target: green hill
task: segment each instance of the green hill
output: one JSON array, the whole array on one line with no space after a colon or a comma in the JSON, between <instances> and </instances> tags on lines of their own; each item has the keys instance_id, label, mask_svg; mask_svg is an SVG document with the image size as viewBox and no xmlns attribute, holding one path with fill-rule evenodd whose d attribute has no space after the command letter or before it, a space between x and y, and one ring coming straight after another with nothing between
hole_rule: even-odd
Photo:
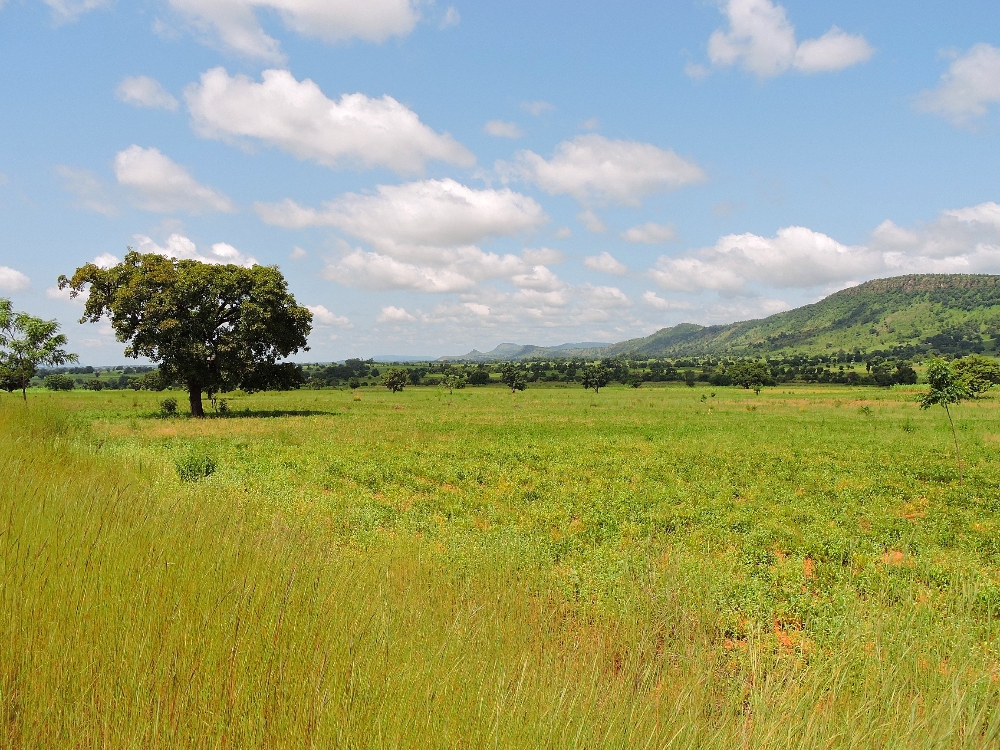
<instances>
[{"instance_id":1,"label":"green hill","mask_svg":"<svg viewBox=\"0 0 1000 750\"><path fill-rule=\"evenodd\" d=\"M819 302L761 319L708 327L687 323L663 329L647 337L620 342L603 350L604 355L680 356L818 353L842 350L869 352L932 351L950 354L962 354L975 351L995 351L1000 332L1000 275L926 274L874 280L830 295Z\"/></svg>"}]
</instances>

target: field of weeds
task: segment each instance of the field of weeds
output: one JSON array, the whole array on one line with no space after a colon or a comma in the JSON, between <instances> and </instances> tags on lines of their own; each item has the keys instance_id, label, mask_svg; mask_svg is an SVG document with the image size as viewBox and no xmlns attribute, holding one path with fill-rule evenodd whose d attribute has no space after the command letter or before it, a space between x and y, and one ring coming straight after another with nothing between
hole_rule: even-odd
<instances>
[{"instance_id":1,"label":"field of weeds","mask_svg":"<svg viewBox=\"0 0 1000 750\"><path fill-rule=\"evenodd\" d=\"M227 410L200 421L161 413L165 393L73 392L0 400L0 624L0 747L564 747L835 748L996 747L1000 730L1000 398L988 397L954 408L966 475L961 485L944 410L919 411L914 389L778 388L760 394L729 388L673 387L601 390L536 387L515 395L498 388L317 391L226 396Z\"/></svg>"}]
</instances>

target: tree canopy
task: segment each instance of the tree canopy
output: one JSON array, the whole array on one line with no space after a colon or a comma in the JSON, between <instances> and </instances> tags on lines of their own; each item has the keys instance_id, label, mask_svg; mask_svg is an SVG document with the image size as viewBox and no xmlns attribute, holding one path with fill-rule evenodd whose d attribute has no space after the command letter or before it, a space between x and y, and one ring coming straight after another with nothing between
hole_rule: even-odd
<instances>
[{"instance_id":1,"label":"tree canopy","mask_svg":"<svg viewBox=\"0 0 1000 750\"><path fill-rule=\"evenodd\" d=\"M726 372L734 385L753 390L758 394L764 386L776 384L766 363L758 361L740 361L730 366Z\"/></svg>"},{"instance_id":2,"label":"tree canopy","mask_svg":"<svg viewBox=\"0 0 1000 750\"><path fill-rule=\"evenodd\" d=\"M105 270L92 263L79 267L71 278L60 276L59 289L69 288L73 298L88 290L82 322L95 322L107 315L119 341L126 343L125 356L146 358L158 363L161 375L167 382L182 381L188 390L192 416L203 416L202 395L240 388L248 392L295 387L303 379L299 367L277 361L301 350L308 350L307 337L311 330L312 313L297 304L277 266L212 265L190 260L178 260L130 251L121 263Z\"/></svg>"},{"instance_id":3,"label":"tree canopy","mask_svg":"<svg viewBox=\"0 0 1000 750\"><path fill-rule=\"evenodd\" d=\"M962 379L955 371L953 365L943 359L935 358L930 361L927 367L927 375L930 386L930 391L920 397L920 409L927 409L937 404L944 408L950 424L955 444L959 475L959 483L963 482L960 450L956 431L949 406L973 397L973 393Z\"/></svg>"},{"instance_id":4,"label":"tree canopy","mask_svg":"<svg viewBox=\"0 0 1000 750\"><path fill-rule=\"evenodd\" d=\"M582 374L582 384L585 389L593 388L595 393L599 392L600 388L605 387L612 379L612 371L602 363L595 363L595 364L584 366Z\"/></svg>"},{"instance_id":5,"label":"tree canopy","mask_svg":"<svg viewBox=\"0 0 1000 750\"><path fill-rule=\"evenodd\" d=\"M47 321L22 312L14 312L10 300L0 298L0 387L9 392L20 390L26 401L26 389L40 366L60 365L77 361L77 355L66 352L62 347L67 343L66 335L58 333L59 325L56 321Z\"/></svg>"},{"instance_id":6,"label":"tree canopy","mask_svg":"<svg viewBox=\"0 0 1000 750\"><path fill-rule=\"evenodd\" d=\"M527 386L526 376L523 370L514 363L508 362L502 365L501 370L501 382L505 385L510 388L512 393L525 390Z\"/></svg>"}]
</instances>

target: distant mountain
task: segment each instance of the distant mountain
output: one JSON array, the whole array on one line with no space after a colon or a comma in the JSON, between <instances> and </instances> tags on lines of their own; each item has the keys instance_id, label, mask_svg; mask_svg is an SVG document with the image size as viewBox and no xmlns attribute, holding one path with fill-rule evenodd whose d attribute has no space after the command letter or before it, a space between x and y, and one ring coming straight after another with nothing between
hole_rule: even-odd
<instances>
[{"instance_id":1,"label":"distant mountain","mask_svg":"<svg viewBox=\"0 0 1000 750\"><path fill-rule=\"evenodd\" d=\"M603 355L658 356L749 355L764 353L816 353L842 350L866 352L913 348L956 354L995 349L995 341L1000 335L1000 275L927 274L874 280L830 295L819 302L756 320L707 327L686 323L660 330L647 337L618 343L603 349Z\"/></svg>"},{"instance_id":2,"label":"distant mountain","mask_svg":"<svg viewBox=\"0 0 1000 750\"><path fill-rule=\"evenodd\" d=\"M577 356L585 356L603 351L612 344L602 342L585 342L581 343L569 343L551 347L505 343L499 345L489 352L481 352L475 349L464 355L441 356L440 361L481 362L500 361L505 361L548 356L561 358Z\"/></svg>"},{"instance_id":3,"label":"distant mountain","mask_svg":"<svg viewBox=\"0 0 1000 750\"><path fill-rule=\"evenodd\" d=\"M761 319L711 326L684 323L657 331L652 335L613 344L587 342L548 347L504 343L489 352L472 351L465 355L444 357L440 360L478 362L540 358L593 358L613 356L675 357L720 355L747 356L767 354L850 352L908 352L931 351L948 354L962 354L975 351L997 352L1000 339L1000 275L926 274L873 280L831 295L815 303Z\"/></svg>"}]
</instances>

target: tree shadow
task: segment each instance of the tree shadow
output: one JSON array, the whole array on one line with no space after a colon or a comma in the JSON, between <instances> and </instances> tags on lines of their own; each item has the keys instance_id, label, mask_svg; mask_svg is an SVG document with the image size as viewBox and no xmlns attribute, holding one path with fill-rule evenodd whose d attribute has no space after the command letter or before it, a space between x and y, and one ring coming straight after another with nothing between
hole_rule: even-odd
<instances>
[{"instance_id":1,"label":"tree shadow","mask_svg":"<svg viewBox=\"0 0 1000 750\"><path fill-rule=\"evenodd\" d=\"M342 412L336 411L308 410L261 410L245 409L243 410L234 410L223 413L215 413L207 412L202 419L209 420L219 420L292 417L333 416L338 415ZM188 420L196 418L187 413L166 414L162 412L152 412L143 416L148 419L166 420L175 419Z\"/></svg>"}]
</instances>

